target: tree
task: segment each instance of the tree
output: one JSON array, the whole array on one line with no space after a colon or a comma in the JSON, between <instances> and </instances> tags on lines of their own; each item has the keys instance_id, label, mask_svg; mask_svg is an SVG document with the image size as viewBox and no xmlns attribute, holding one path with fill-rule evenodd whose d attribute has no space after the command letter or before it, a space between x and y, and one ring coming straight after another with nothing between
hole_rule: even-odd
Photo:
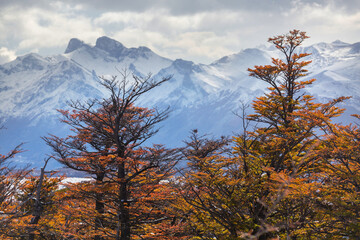
<instances>
[{"instance_id":1,"label":"tree","mask_svg":"<svg viewBox=\"0 0 360 240\"><path fill-rule=\"evenodd\" d=\"M0 154L0 234L1 238L6 238L10 230L11 222L24 214L20 210L20 206L18 202L15 201L15 196L19 188L24 184L23 182L24 178L28 175L30 171L25 168L18 168L12 164L11 159L14 158L16 154L22 152L21 145L23 144L19 144L7 154L4 155Z\"/></svg>"},{"instance_id":2,"label":"tree","mask_svg":"<svg viewBox=\"0 0 360 240\"><path fill-rule=\"evenodd\" d=\"M59 190L59 185L63 178L52 176L57 172L51 171L44 171L51 157L44 160L44 165L40 170L40 176L30 176L23 180L24 183L18 190L16 194L16 199L21 205L20 210L25 213L17 222L13 222L12 227L13 235L23 239L33 240L38 239L60 239L60 234L56 233L58 229L55 226L61 222L59 216L59 203L57 200L56 194ZM45 174L51 174L48 176Z\"/></svg>"},{"instance_id":3,"label":"tree","mask_svg":"<svg viewBox=\"0 0 360 240\"><path fill-rule=\"evenodd\" d=\"M314 98L303 91L305 87L313 83L316 79L306 80L299 80L308 74L305 68L312 61L302 61L311 54L303 53L295 53L297 49L307 37L305 33L294 29L289 34L277 36L269 39L282 54L284 59L272 59L272 65L257 66L253 69L249 69L250 75L266 82L270 85L268 93L253 102L254 114L248 116L249 120L254 121L260 125L254 131L249 133L251 137L251 142L258 146L247 151L248 147L244 138L236 138L238 158L249 162L248 166L255 161L260 175L265 174L267 178L266 189L262 194L263 199L258 199L259 204L255 204L254 209L256 214L253 216L255 223L260 226L252 232L260 238L266 238L271 236L268 226L272 226L277 234L283 234L287 237L295 238L303 233L306 228L311 224L315 217L314 201L318 184L318 177L317 173L321 172L320 163L315 153L321 138L321 131L331 124L331 119L341 114L344 110L334 106L339 102L344 101L347 97L341 97L326 103L315 103Z\"/></svg>"},{"instance_id":4,"label":"tree","mask_svg":"<svg viewBox=\"0 0 360 240\"><path fill-rule=\"evenodd\" d=\"M321 161L316 152L321 144L321 140L326 134L326 128L332 125L331 119L341 114L344 110L334 106L347 98L342 96L327 103L316 103L313 97L307 94L303 89L316 80L300 80L308 74L305 68L312 61L303 61L309 54L305 53L297 53L297 49L307 37L305 33L294 29L287 34L268 39L282 53L283 59L272 58L272 65L258 66L248 70L251 76L266 82L270 85L267 93L253 101L252 107L255 113L243 118L244 132L234 138L233 154L230 158L216 152L212 155L199 157L195 153L196 171L190 170L185 179L190 189L189 194L184 196L188 211L199 213L197 221L193 221L200 237L204 239L270 239L276 237L287 239L312 238L312 225L316 225L319 216L317 209L318 190L322 179L322 168ZM194 162L190 161L190 169L194 167ZM250 126L254 126L254 130L249 130Z\"/></svg>"},{"instance_id":5,"label":"tree","mask_svg":"<svg viewBox=\"0 0 360 240\"><path fill-rule=\"evenodd\" d=\"M101 85L106 88L110 95L108 99L94 99L85 103L77 102L70 102L71 111L59 110L63 117L62 121L72 127L74 134L65 138L53 136L43 138L54 151L56 160L70 168L88 173L93 177L93 181L71 186L70 190L76 195L80 195L96 211L87 211L80 206L81 211L78 215L81 222L87 226L86 230L75 233L85 234L96 239L110 238L126 240L143 232L142 227L151 224L160 224L163 217L163 200L172 196L166 195L165 181L173 172L173 168L177 161L176 150L169 150L160 145L155 145L151 147L144 147L143 143L157 132L156 125L168 117L168 109L162 111L134 106L135 102L143 95L152 89L169 80L171 76L155 82L150 75L144 78L132 75L133 81L129 81L129 74L125 71L119 80L115 77L108 79L102 78Z\"/></svg>"},{"instance_id":6,"label":"tree","mask_svg":"<svg viewBox=\"0 0 360 240\"><path fill-rule=\"evenodd\" d=\"M246 226L242 220L240 215L236 213L236 209L242 206L242 196L246 197L237 190L235 185L239 183L231 175L231 170L235 160L227 155L231 152L228 145L230 141L225 138L213 139L209 139L205 136L200 136L197 130L193 130L189 141L186 141L186 148L182 151L188 161L188 167L182 172L182 176L178 181L178 188L180 197L176 206L179 216L185 223L184 231L189 237L196 236L200 239L236 239L241 228ZM241 202L234 198L235 194Z\"/></svg>"},{"instance_id":7,"label":"tree","mask_svg":"<svg viewBox=\"0 0 360 240\"><path fill-rule=\"evenodd\" d=\"M25 214L11 223L11 234L8 235L15 239L24 239L28 240L43 239L55 240L60 239L64 239L61 232L64 223L63 216L61 212L60 203L58 196L59 184L62 178L44 176L42 179L41 176L32 176L27 178L24 185L20 188L16 199L21 205L21 211Z\"/></svg>"},{"instance_id":8,"label":"tree","mask_svg":"<svg viewBox=\"0 0 360 240\"><path fill-rule=\"evenodd\" d=\"M360 130L359 125L350 124L345 126L339 124L331 125L327 128L329 134L327 135L317 153L321 158L323 162L323 183L320 189L322 197L318 202L318 208L322 215L324 220L314 228L314 232L325 235L326 237L333 238L337 237L339 238L358 239L360 235L360 218L358 213L360 210L360 200L359 196L360 192ZM360 115L353 115L358 119L360 119Z\"/></svg>"}]
</instances>

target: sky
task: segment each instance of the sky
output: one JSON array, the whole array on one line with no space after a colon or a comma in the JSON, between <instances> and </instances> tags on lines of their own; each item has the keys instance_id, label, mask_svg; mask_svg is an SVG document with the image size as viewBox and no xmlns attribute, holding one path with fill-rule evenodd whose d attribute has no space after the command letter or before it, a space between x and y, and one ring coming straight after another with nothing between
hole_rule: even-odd
<instances>
[{"instance_id":1,"label":"sky","mask_svg":"<svg viewBox=\"0 0 360 240\"><path fill-rule=\"evenodd\" d=\"M173 59L181 58L199 63L208 64L224 56L239 52L243 49L266 44L268 38L296 29L307 32L310 37L304 44L308 45L319 42L330 42L338 40L350 43L360 42L360 0L354 0L60 0L0 0L0 64L13 60L18 56L33 52L46 56L63 53L70 39L77 38L89 44L94 45L98 37L107 36L116 40L128 47L146 46L161 56Z\"/></svg>"}]
</instances>

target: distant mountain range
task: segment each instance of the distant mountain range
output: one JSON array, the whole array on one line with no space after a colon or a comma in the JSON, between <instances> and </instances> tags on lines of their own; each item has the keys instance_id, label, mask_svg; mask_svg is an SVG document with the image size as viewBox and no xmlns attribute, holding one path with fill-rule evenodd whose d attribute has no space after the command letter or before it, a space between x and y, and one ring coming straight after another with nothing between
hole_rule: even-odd
<instances>
[{"instance_id":1,"label":"distant mountain range","mask_svg":"<svg viewBox=\"0 0 360 240\"><path fill-rule=\"evenodd\" d=\"M180 59L173 60L159 56L147 47L127 48L118 41L105 37L99 37L94 47L78 39L71 39L64 54L44 57L34 53L22 56L11 62L0 65L0 114L3 124L7 129L0 132L1 154L21 142L25 142L24 149L28 150L16 158L19 163L29 163L36 167L42 165L42 160L50 151L39 137L51 133L62 136L69 133L67 126L59 123L57 109L66 108L68 100L85 100L89 98L97 98L106 96L106 92L98 84L99 76L108 76L119 75L119 70L128 69L140 77L151 73L155 79L172 74L172 79L141 99L138 104L144 106L170 106L173 111L169 118L161 124L161 129L152 142L166 144L171 147L182 146L191 129L197 128L202 133L208 133L216 135L229 135L241 132L241 122L234 113L239 110L241 103L250 103L255 97L265 93L267 85L259 80L249 77L247 69L256 65L270 64L271 57L280 57L277 49L265 47L246 49L232 55L224 57L208 65L191 62ZM316 97L318 101L324 101L340 96L353 96L343 106L349 110L339 121L350 121L349 113L359 113L360 107L360 43L350 44L339 41L329 43L320 43L301 48L301 52L312 53L309 78L318 79L307 91ZM51 167L58 167L54 162Z\"/></svg>"}]
</instances>

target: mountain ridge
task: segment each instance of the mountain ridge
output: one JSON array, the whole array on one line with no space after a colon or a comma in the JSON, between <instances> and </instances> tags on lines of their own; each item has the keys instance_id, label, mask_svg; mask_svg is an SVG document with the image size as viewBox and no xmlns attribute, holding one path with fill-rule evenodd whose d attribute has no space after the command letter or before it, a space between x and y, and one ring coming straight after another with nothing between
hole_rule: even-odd
<instances>
[{"instance_id":1,"label":"mountain ridge","mask_svg":"<svg viewBox=\"0 0 360 240\"><path fill-rule=\"evenodd\" d=\"M197 64L191 61L180 59L173 60L160 56L147 47L127 48L121 43L113 39L104 36L99 38L93 46L75 38L70 39L64 53L45 57L32 53L17 58L13 61L0 65L0 112L5 126L10 126L5 136L0 133L0 142L5 149L11 147L7 141L8 135L13 141L24 142L23 135L30 149L21 160L39 165L39 157L31 157L35 154L45 154L48 150L39 137L50 133L66 135L65 126L54 120L60 116L55 109L67 107L66 102L70 100L82 100L106 97L106 91L98 85L99 77L109 77L120 74L123 69L129 69L138 76L147 76L150 71L156 80L171 75L172 79L141 98L137 104L149 107L155 106L164 107L170 106L173 111L168 120L161 124L162 128L154 139L154 143L165 143L171 146L180 146L191 129L198 128L202 132L208 132L217 135L230 135L240 130L240 122L235 113L243 103L248 103L266 91L266 83L248 76L247 69L257 65L271 64L271 57L279 57L273 48L255 48L245 49L231 55L222 57L210 64ZM317 78L317 81L306 90L320 101L326 101L341 95L354 96L343 106L349 109L348 114L360 111L360 42L351 44L338 41L331 43L320 43L305 47L301 47L298 51L313 53L309 58L313 61L309 68L309 75L305 78Z\"/></svg>"}]
</instances>

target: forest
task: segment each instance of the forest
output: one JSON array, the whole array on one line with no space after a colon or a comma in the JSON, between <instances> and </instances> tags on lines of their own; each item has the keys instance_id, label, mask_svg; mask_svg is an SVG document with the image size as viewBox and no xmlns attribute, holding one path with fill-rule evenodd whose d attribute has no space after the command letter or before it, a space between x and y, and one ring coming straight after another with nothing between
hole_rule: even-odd
<instances>
[{"instance_id":1,"label":"forest","mask_svg":"<svg viewBox=\"0 0 360 240\"><path fill-rule=\"evenodd\" d=\"M305 32L293 30L286 34L268 38L281 54L282 59L272 58L272 64L248 69L251 81L265 81L268 85L268 90L249 105L243 104L241 111L237 112L242 129L234 129L234 136L213 137L196 129L190 130L188 139L184 139L185 147L169 148L163 145L146 145L147 141L158 132L159 124L171 114L170 109L147 108L136 105L137 100L146 93L169 80L171 76L156 81L149 76L144 78L125 72L110 79L103 78L100 84L108 90L109 99L93 99L85 102L73 101L68 104L72 110L59 110L61 121L71 129L72 134L64 138L53 135L42 137L52 151L44 161L44 166L37 175L27 168L19 169L12 160L24 150L21 143L10 152L0 155L0 239L43 240L88 239L101 240L114 239L118 240L143 239L149 240L216 239L360 239L360 136L359 115L353 115L354 122L345 126L335 119L346 111L337 105L351 97L346 95L322 104L305 91L317 79L303 80L308 74L306 68L311 62L311 54L296 51L308 37ZM66 176L57 177L56 172L46 170L47 161L57 161L67 168L84 173L89 177L88 181L63 183ZM253 114L246 114L251 106Z\"/></svg>"}]
</instances>

